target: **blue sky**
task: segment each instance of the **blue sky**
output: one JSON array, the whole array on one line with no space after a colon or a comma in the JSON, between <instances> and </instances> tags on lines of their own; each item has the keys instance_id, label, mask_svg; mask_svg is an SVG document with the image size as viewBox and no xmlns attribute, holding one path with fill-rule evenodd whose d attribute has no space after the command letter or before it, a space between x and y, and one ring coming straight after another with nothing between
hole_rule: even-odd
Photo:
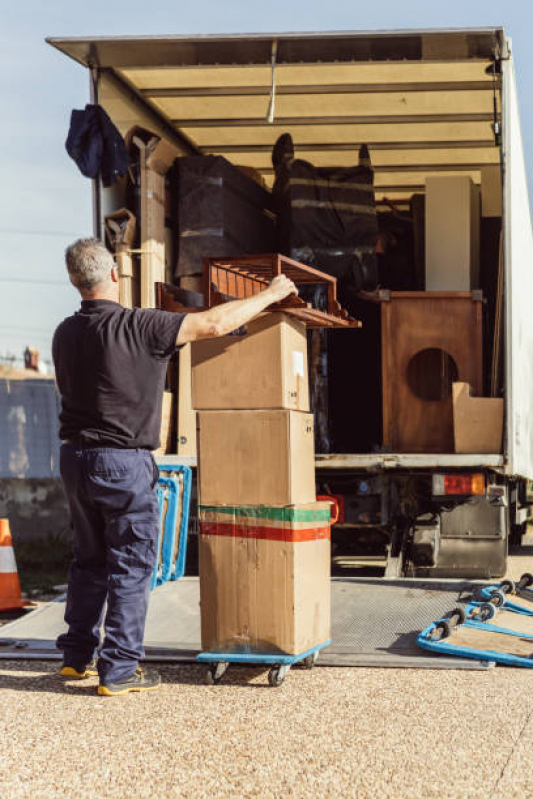
<instances>
[{"instance_id":1,"label":"blue sky","mask_svg":"<svg viewBox=\"0 0 533 799\"><path fill-rule=\"evenodd\" d=\"M193 3L167 0L115 2L111 0L92 0L88 3L77 0L20 0L9 5L3 0L0 34L0 93L3 111L0 138L0 357L9 352L20 356L26 344L38 347L47 359L54 326L78 306L78 296L65 279L63 250L73 238L92 233L90 182L81 176L63 148L72 107L81 108L89 100L87 71L44 43L45 35L63 36L308 31L494 26L503 24L512 40L517 69L525 149L530 185L533 180L533 113L528 106L533 95L533 58L531 52L532 0L449 0L445 3L434 0L375 0L366 4L343 0L260 0L197 0Z\"/></svg>"}]
</instances>

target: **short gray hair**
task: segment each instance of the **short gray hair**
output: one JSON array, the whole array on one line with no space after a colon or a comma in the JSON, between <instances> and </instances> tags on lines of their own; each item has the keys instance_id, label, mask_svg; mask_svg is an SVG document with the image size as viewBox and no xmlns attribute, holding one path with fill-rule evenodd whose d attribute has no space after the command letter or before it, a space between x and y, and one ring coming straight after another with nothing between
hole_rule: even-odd
<instances>
[{"instance_id":1,"label":"short gray hair","mask_svg":"<svg viewBox=\"0 0 533 799\"><path fill-rule=\"evenodd\" d=\"M92 290L96 285L109 282L111 270L115 264L113 257L102 242L95 238L84 238L76 241L66 249L65 254L66 265L71 281L76 288L84 290Z\"/></svg>"}]
</instances>

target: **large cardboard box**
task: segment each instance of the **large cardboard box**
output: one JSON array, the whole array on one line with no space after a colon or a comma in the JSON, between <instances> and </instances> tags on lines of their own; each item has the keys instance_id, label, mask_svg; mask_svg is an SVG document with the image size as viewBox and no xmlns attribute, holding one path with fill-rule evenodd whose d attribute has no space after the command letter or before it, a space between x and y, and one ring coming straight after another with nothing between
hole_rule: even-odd
<instances>
[{"instance_id":1,"label":"large cardboard box","mask_svg":"<svg viewBox=\"0 0 533 799\"><path fill-rule=\"evenodd\" d=\"M305 325L282 313L270 313L248 324L245 335L230 335L215 339L196 342L192 345L192 373L193 407L199 410L218 409L252 409L283 408L304 411L309 411L307 344Z\"/></svg>"},{"instance_id":2,"label":"large cardboard box","mask_svg":"<svg viewBox=\"0 0 533 799\"><path fill-rule=\"evenodd\" d=\"M289 505L315 501L314 442L313 414L284 410L245 410L241 411L198 411L198 483L200 502L205 505Z\"/></svg>"},{"instance_id":3,"label":"large cardboard box","mask_svg":"<svg viewBox=\"0 0 533 799\"><path fill-rule=\"evenodd\" d=\"M206 651L219 651L299 654L330 639L330 503L315 503L289 507L200 507L199 563L200 575L202 649Z\"/></svg>"},{"instance_id":4,"label":"large cardboard box","mask_svg":"<svg viewBox=\"0 0 533 799\"><path fill-rule=\"evenodd\" d=\"M467 292L479 287L480 204L480 192L469 176L444 176L426 178L426 229L425 233L426 251L426 291L440 291Z\"/></svg>"},{"instance_id":5,"label":"large cardboard box","mask_svg":"<svg viewBox=\"0 0 533 799\"><path fill-rule=\"evenodd\" d=\"M495 398L479 398L470 396L471 388L469 384L458 382L453 384L453 410L455 449L455 453L482 453L499 454L502 450L504 407L503 399Z\"/></svg>"}]
</instances>

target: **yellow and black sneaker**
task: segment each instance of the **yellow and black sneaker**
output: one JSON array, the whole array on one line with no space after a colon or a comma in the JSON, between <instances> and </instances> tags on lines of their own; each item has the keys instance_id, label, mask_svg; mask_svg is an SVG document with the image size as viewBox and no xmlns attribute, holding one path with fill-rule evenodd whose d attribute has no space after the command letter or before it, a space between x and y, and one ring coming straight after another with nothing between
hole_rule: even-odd
<instances>
[{"instance_id":1,"label":"yellow and black sneaker","mask_svg":"<svg viewBox=\"0 0 533 799\"><path fill-rule=\"evenodd\" d=\"M115 683L101 683L98 687L98 694L102 696L113 696L122 695L131 692L138 692L155 690L160 687L161 681L159 673L152 671L146 671L140 665L130 677L123 681Z\"/></svg>"},{"instance_id":2,"label":"yellow and black sneaker","mask_svg":"<svg viewBox=\"0 0 533 799\"><path fill-rule=\"evenodd\" d=\"M93 676L97 676L98 674L95 658L86 664L68 664L64 662L60 672L60 676L76 679L82 679Z\"/></svg>"}]
</instances>

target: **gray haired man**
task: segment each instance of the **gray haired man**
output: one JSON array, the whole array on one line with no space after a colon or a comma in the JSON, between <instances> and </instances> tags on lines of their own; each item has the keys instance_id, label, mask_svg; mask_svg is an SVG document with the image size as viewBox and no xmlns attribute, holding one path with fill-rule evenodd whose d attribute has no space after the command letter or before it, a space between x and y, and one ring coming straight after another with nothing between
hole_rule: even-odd
<instances>
[{"instance_id":1,"label":"gray haired man","mask_svg":"<svg viewBox=\"0 0 533 799\"><path fill-rule=\"evenodd\" d=\"M119 303L118 274L113 258L103 244L95 239L80 239L66 250L66 263L70 280L82 296L81 309L58 325L53 341L53 355L61 401L60 424L61 449L60 469L71 512L74 554L70 571L65 618L69 630L58 637L57 646L63 650L62 674L73 678L99 674L98 694L109 696L156 689L160 683L159 674L141 669L138 661L144 657L143 640L151 576L155 564L159 522L156 489L158 470L151 453L159 444L162 399L167 363L173 352L187 342L225 335L251 320L270 305L298 291L286 276L277 276L266 290L248 299L231 302L203 312L191 314L171 313L153 309L126 309ZM106 601L103 644L100 640L100 630Z\"/></svg>"}]
</instances>

